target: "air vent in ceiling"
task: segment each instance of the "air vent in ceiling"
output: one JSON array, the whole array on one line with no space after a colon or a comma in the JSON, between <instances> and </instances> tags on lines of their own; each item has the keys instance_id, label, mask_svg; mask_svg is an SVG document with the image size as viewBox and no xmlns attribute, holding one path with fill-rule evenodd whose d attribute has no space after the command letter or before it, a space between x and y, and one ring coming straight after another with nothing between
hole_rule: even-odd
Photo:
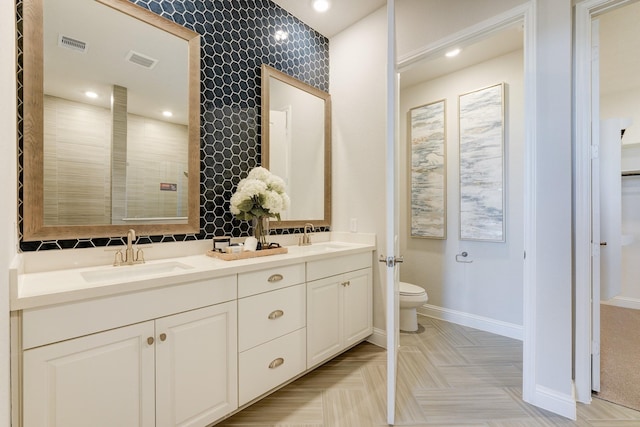
<instances>
[{"instance_id":1,"label":"air vent in ceiling","mask_svg":"<svg viewBox=\"0 0 640 427\"><path fill-rule=\"evenodd\" d=\"M58 40L58 47L62 47L82 53L86 53L88 46L86 42L79 40L63 35L59 35Z\"/></svg>"},{"instance_id":2,"label":"air vent in ceiling","mask_svg":"<svg viewBox=\"0 0 640 427\"><path fill-rule=\"evenodd\" d=\"M158 60L139 53L134 51L130 51L125 58L130 62L148 69L153 69L158 62Z\"/></svg>"}]
</instances>

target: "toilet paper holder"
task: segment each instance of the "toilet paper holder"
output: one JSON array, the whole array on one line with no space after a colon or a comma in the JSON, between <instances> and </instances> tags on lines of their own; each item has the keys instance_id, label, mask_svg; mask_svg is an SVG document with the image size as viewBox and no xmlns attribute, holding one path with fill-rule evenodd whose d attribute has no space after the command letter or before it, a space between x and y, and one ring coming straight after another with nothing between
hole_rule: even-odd
<instances>
[{"instance_id":1,"label":"toilet paper holder","mask_svg":"<svg viewBox=\"0 0 640 427\"><path fill-rule=\"evenodd\" d=\"M469 254L465 251L455 255L456 262L463 263L472 263L473 261L474 260L467 259L468 255Z\"/></svg>"}]
</instances>

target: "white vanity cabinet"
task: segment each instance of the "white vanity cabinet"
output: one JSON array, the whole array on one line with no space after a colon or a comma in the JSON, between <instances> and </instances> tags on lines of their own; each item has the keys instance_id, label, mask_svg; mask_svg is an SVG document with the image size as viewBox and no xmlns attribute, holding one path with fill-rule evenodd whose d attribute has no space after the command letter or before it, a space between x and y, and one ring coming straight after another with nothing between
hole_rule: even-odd
<instances>
[{"instance_id":1,"label":"white vanity cabinet","mask_svg":"<svg viewBox=\"0 0 640 427\"><path fill-rule=\"evenodd\" d=\"M209 259L191 261L202 269L185 269L185 274L154 279L144 283L122 280L106 293L107 284L96 290L79 286L67 296L52 291L46 302L25 298L12 308L12 344L17 363L12 363L14 422L16 427L202 427L215 423L277 389L366 338L372 333L372 251L369 247L332 254L313 248L270 260L240 263L211 263ZM52 283L69 285L61 279L78 273L72 271L48 276L59 278ZM36 275L27 278L37 284L42 283Z\"/></svg>"},{"instance_id":2,"label":"white vanity cabinet","mask_svg":"<svg viewBox=\"0 0 640 427\"><path fill-rule=\"evenodd\" d=\"M307 368L312 368L362 340L372 333L372 288L371 253L363 253L343 257L309 262L307 268Z\"/></svg>"},{"instance_id":3,"label":"white vanity cabinet","mask_svg":"<svg viewBox=\"0 0 640 427\"><path fill-rule=\"evenodd\" d=\"M43 427L184 426L203 427L237 409L237 317L236 282L234 277L225 278L82 302L53 306L38 310L25 310L22 317L24 341L28 347L23 353L23 427ZM48 334L34 338L28 334L34 329L55 330L60 329L65 339L37 346ZM107 329L124 321L137 318L141 322ZM177 313L145 320L153 313ZM73 321L81 326L75 329L63 327ZM78 329L94 332L78 337ZM147 301L143 307L135 305L142 300ZM110 311L115 303L121 310Z\"/></svg>"},{"instance_id":4,"label":"white vanity cabinet","mask_svg":"<svg viewBox=\"0 0 640 427\"><path fill-rule=\"evenodd\" d=\"M238 288L240 297L238 301L239 360L239 405L243 405L268 392L305 371L306 367L306 308L305 263L299 263L291 265L238 274Z\"/></svg>"}]
</instances>

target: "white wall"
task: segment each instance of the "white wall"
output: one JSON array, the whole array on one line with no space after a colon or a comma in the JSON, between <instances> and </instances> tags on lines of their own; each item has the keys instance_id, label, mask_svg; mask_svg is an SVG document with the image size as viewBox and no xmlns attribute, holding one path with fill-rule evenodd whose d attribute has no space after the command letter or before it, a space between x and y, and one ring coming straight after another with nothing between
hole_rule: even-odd
<instances>
[{"instance_id":1,"label":"white wall","mask_svg":"<svg viewBox=\"0 0 640 427\"><path fill-rule=\"evenodd\" d=\"M382 8L330 40L330 92L332 96L332 231L349 231L350 218L357 219L357 232L377 233L378 253L384 253L385 243L385 187L386 105L386 46L387 40L386 9ZM384 272L382 262L374 266L374 328L385 330L384 298Z\"/></svg>"},{"instance_id":2,"label":"white wall","mask_svg":"<svg viewBox=\"0 0 640 427\"><path fill-rule=\"evenodd\" d=\"M449 311L460 312L511 324L517 329L522 326L523 290L523 188L524 110L523 51L520 50L427 82L404 89L400 95L400 134L401 182L407 184L402 186L400 206L401 252L405 258L401 271L401 280L425 287L429 296L428 304ZM459 160L458 95L499 83L505 83L505 150L506 240L502 243L459 241ZM410 237L410 172L409 155L410 144L407 133L409 109L446 98L447 221L447 240L414 238ZM463 251L468 252L471 263L457 263L454 256Z\"/></svg>"},{"instance_id":3,"label":"white wall","mask_svg":"<svg viewBox=\"0 0 640 427\"><path fill-rule=\"evenodd\" d=\"M8 427L10 423L9 342L9 302L8 267L16 252L17 238L15 231L17 194L16 193L17 180L16 169L16 117L15 56L15 3L10 1L2 1L0 5L0 91L3 95L0 99L0 160L0 198L2 205L0 212L0 427Z\"/></svg>"}]
</instances>

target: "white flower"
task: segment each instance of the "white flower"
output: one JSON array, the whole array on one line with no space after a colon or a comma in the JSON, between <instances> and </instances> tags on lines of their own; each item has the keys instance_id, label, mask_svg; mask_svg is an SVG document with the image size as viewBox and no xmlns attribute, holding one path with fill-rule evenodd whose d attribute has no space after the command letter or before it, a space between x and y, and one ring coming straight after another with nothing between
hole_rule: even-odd
<instances>
[{"instance_id":1,"label":"white flower","mask_svg":"<svg viewBox=\"0 0 640 427\"><path fill-rule=\"evenodd\" d=\"M279 177L272 174L266 169L262 167L256 167L248 174L247 178L241 180L238 185L236 191L230 199L230 212L239 219L245 220L263 216L280 218L280 214L290 206L290 197L286 194L284 181Z\"/></svg>"},{"instance_id":2,"label":"white flower","mask_svg":"<svg viewBox=\"0 0 640 427\"><path fill-rule=\"evenodd\" d=\"M284 193L285 191L285 184L283 179L275 175L271 175L267 182L267 186L271 189L279 193Z\"/></svg>"},{"instance_id":3,"label":"white flower","mask_svg":"<svg viewBox=\"0 0 640 427\"><path fill-rule=\"evenodd\" d=\"M279 214L283 209L283 199L281 195L274 191L270 191L266 191L263 204L262 203L263 208L274 214Z\"/></svg>"},{"instance_id":4,"label":"white flower","mask_svg":"<svg viewBox=\"0 0 640 427\"><path fill-rule=\"evenodd\" d=\"M261 167L257 167L253 169L252 169L248 175L247 179L256 179L264 182L267 183L272 175L266 168Z\"/></svg>"}]
</instances>

